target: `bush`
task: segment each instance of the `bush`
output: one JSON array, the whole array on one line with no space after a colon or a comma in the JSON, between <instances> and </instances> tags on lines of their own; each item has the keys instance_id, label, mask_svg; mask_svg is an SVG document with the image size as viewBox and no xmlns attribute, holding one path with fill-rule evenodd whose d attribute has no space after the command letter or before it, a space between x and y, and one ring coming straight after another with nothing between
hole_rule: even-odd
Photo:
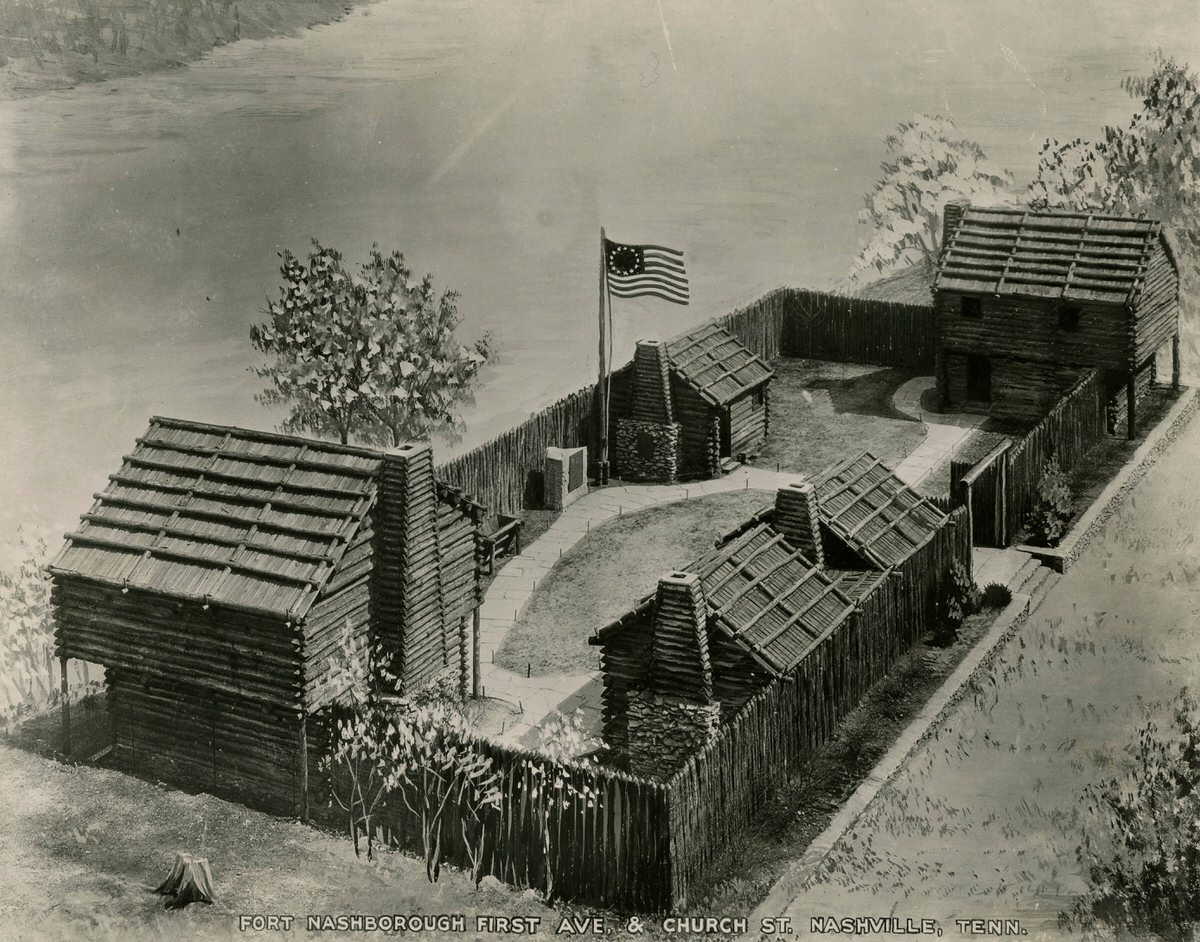
<instances>
[{"instance_id":1,"label":"bush","mask_svg":"<svg viewBox=\"0 0 1200 942\"><path fill-rule=\"evenodd\" d=\"M1133 759L1126 778L1114 778L1086 787L1083 798L1083 841L1075 853L1089 889L1059 918L1062 928L1092 936L1099 934L1141 938L1151 935L1170 940L1192 939L1192 928L1200 919L1200 764L1200 732L1195 701L1185 688L1175 700L1172 726L1164 732L1152 721L1140 729L1128 750Z\"/></svg>"},{"instance_id":2,"label":"bush","mask_svg":"<svg viewBox=\"0 0 1200 942\"><path fill-rule=\"evenodd\" d=\"M1003 608L1012 602L1012 593L1008 585L992 582L985 587L982 594L982 605L987 608Z\"/></svg>"},{"instance_id":3,"label":"bush","mask_svg":"<svg viewBox=\"0 0 1200 942\"><path fill-rule=\"evenodd\" d=\"M1028 520L1033 542L1049 547L1056 547L1066 532L1072 509L1072 497L1066 474L1061 468L1056 457L1052 457L1046 461L1037 490L1037 500Z\"/></svg>"},{"instance_id":4,"label":"bush","mask_svg":"<svg viewBox=\"0 0 1200 942\"><path fill-rule=\"evenodd\" d=\"M947 646L957 640L959 630L966 617L979 609L979 592L971 575L964 564L957 560L949 568L940 588L936 614L936 624L933 641L937 646Z\"/></svg>"}]
</instances>

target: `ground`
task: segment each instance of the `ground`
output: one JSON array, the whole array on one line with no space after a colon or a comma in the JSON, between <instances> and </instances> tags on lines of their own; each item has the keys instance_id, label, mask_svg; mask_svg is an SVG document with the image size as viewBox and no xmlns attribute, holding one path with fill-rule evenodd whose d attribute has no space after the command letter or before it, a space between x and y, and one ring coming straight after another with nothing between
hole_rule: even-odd
<instances>
[{"instance_id":1,"label":"ground","mask_svg":"<svg viewBox=\"0 0 1200 942\"><path fill-rule=\"evenodd\" d=\"M789 358L772 363L776 373L770 388L770 434L757 463L765 467L815 474L834 462L866 448L891 467L896 465L920 444L926 434L921 422L896 410L892 400L897 389L915 376L920 375L919 371Z\"/></svg>"},{"instance_id":2,"label":"ground","mask_svg":"<svg viewBox=\"0 0 1200 942\"><path fill-rule=\"evenodd\" d=\"M800 894L789 910L806 927L810 915L834 913L877 914L937 918L953 932L953 917L1017 917L1032 935L1058 935L1056 915L1084 887L1074 855L1080 836L1081 797L1087 784L1124 770L1130 734L1149 717L1166 726L1168 701L1199 678L1195 637L1196 614L1200 609L1200 552L1191 523L1200 518L1200 423L1193 422L1112 518L1097 541L1050 592L1035 615L1000 649L989 670L880 794L831 855L818 883Z\"/></svg>"},{"instance_id":3,"label":"ground","mask_svg":"<svg viewBox=\"0 0 1200 942\"><path fill-rule=\"evenodd\" d=\"M638 599L652 591L662 573L689 563L712 548L716 537L736 527L774 499L772 493L753 489L732 491L693 498L629 513L595 527L568 551L536 589L530 601L496 654L496 663L518 673L536 675L583 672L596 669L598 650L586 641L597 630L628 611Z\"/></svg>"},{"instance_id":4,"label":"ground","mask_svg":"<svg viewBox=\"0 0 1200 942\"><path fill-rule=\"evenodd\" d=\"M165 789L110 770L65 766L0 744L0 857L0 925L4 939L208 939L247 938L237 927L238 914L316 914L333 913L415 914L464 913L471 927L474 912L544 915L551 913L532 896L488 880L477 891L461 873L444 872L438 884L430 886L420 860L387 852L372 862L355 857L349 840L207 796ZM180 912L164 912L164 898L150 892L166 875L178 849L209 857L215 880L216 901L213 906L193 905Z\"/></svg>"}]
</instances>

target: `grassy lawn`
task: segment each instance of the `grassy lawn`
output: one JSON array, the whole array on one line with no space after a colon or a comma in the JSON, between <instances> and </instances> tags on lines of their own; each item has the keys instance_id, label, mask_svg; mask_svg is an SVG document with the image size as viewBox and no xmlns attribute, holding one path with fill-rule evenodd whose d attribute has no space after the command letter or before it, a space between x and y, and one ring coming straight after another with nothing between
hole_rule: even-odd
<instances>
[{"instance_id":1,"label":"grassy lawn","mask_svg":"<svg viewBox=\"0 0 1200 942\"><path fill-rule=\"evenodd\" d=\"M688 564L711 548L716 537L738 525L773 500L773 493L757 490L739 490L703 496L630 513L595 528L566 553L537 588L519 621L509 632L496 656L496 663L514 671L538 675L587 671L597 667L597 650L586 643L594 631L628 611L634 602L654 589L660 575L676 567Z\"/></svg>"},{"instance_id":2,"label":"grassy lawn","mask_svg":"<svg viewBox=\"0 0 1200 942\"><path fill-rule=\"evenodd\" d=\"M372 861L355 858L349 839L249 810L216 798L170 790L110 770L68 766L0 744L0 848L6 864L0 870L0 934L6 939L224 939L265 937L238 931L239 914L291 914L301 928L306 914L465 914L468 934L419 934L423 938L474 938L474 913L536 914L551 924L553 913L529 893L509 889L489 877L477 891L461 873L444 871L438 884L429 885L420 859L385 852ZM176 850L207 855L214 873L216 902L211 906L193 905L179 912L164 911L164 898L150 892L166 875ZM282 938L345 938L349 935L268 932Z\"/></svg>"},{"instance_id":3,"label":"grassy lawn","mask_svg":"<svg viewBox=\"0 0 1200 942\"><path fill-rule=\"evenodd\" d=\"M809 474L817 473L835 461L865 449L892 467L919 445L925 434L920 422L897 411L891 403L897 388L921 372L908 370L800 359L782 359L772 364L777 373L771 385L770 437L758 461L760 465Z\"/></svg>"}]
</instances>

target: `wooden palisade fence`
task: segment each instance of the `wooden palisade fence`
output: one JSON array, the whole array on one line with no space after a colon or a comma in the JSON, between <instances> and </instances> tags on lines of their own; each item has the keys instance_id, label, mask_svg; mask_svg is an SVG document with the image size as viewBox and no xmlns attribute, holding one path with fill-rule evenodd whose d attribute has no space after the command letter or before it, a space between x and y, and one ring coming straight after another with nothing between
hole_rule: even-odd
<instances>
[{"instance_id":1,"label":"wooden palisade fence","mask_svg":"<svg viewBox=\"0 0 1200 942\"><path fill-rule=\"evenodd\" d=\"M782 288L715 320L756 354L769 361L784 356L818 358L907 367L932 367L934 356L932 307L853 298L804 289ZM546 447L572 447L594 444L597 418L594 383L559 400L498 437L438 467L438 477L479 501L492 513L513 513L525 507L540 507L542 471ZM610 421L623 414L628 399L631 370L629 363L612 373Z\"/></svg>"},{"instance_id":2,"label":"wooden palisade fence","mask_svg":"<svg viewBox=\"0 0 1200 942\"><path fill-rule=\"evenodd\" d=\"M936 592L954 559L970 568L970 534L965 507L951 511L950 521L901 566L882 575L877 586L860 600L858 611L821 640L795 671L760 691L725 725L711 745L694 756L666 783L652 782L608 768L559 763L543 755L483 739L472 746L487 756L500 774L501 804L484 815L483 872L515 885L552 891L554 898L640 911L659 911L683 904L707 875L732 837L744 829L786 778L832 736L837 724L930 626ZM423 844L418 820L396 796L378 819L388 842L419 853ZM444 861L468 869L470 856L461 821L469 813L450 800L442 831Z\"/></svg>"}]
</instances>

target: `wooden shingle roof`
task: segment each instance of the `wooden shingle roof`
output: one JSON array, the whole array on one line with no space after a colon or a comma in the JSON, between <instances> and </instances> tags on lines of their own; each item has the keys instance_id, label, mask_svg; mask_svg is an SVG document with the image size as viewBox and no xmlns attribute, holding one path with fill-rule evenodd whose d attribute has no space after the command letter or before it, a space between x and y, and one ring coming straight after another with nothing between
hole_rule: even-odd
<instances>
[{"instance_id":1,"label":"wooden shingle roof","mask_svg":"<svg viewBox=\"0 0 1200 942\"><path fill-rule=\"evenodd\" d=\"M1131 307L1137 303L1152 252L1161 244L1171 257L1159 223L1147 219L1054 210L1026 211L1017 208L968 208L944 244L933 289L969 293L1119 304Z\"/></svg>"},{"instance_id":2,"label":"wooden shingle roof","mask_svg":"<svg viewBox=\"0 0 1200 942\"><path fill-rule=\"evenodd\" d=\"M947 516L935 505L912 490L874 456L866 451L828 468L815 479L821 524L870 564L885 569L902 563L917 549L925 544L947 520Z\"/></svg>"},{"instance_id":3,"label":"wooden shingle roof","mask_svg":"<svg viewBox=\"0 0 1200 942\"><path fill-rule=\"evenodd\" d=\"M228 427L156 417L82 520L49 568L56 575L74 575L178 598L218 603L295 619L303 616L329 578L374 499L383 454L373 450Z\"/></svg>"},{"instance_id":4,"label":"wooden shingle roof","mask_svg":"<svg viewBox=\"0 0 1200 942\"><path fill-rule=\"evenodd\" d=\"M681 570L700 576L710 625L743 649L767 672L777 675L789 672L800 663L808 652L851 613L855 605L817 566L787 544L769 524L757 524ZM600 643L630 624L634 616L653 617L654 594L643 598L630 613L599 631L592 643Z\"/></svg>"},{"instance_id":5,"label":"wooden shingle roof","mask_svg":"<svg viewBox=\"0 0 1200 942\"><path fill-rule=\"evenodd\" d=\"M761 385L774 375L769 366L717 323L710 323L680 335L666 342L669 367L711 404L724 405L749 390Z\"/></svg>"}]
</instances>

